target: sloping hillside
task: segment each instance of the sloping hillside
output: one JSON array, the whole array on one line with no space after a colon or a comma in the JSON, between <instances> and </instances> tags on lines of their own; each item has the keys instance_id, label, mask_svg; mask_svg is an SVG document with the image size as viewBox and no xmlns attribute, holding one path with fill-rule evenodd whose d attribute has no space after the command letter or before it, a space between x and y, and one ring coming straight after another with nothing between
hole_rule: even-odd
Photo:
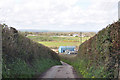
<instances>
[{"instance_id":1,"label":"sloping hillside","mask_svg":"<svg viewBox=\"0 0 120 80\"><path fill-rule=\"evenodd\" d=\"M2 42L3 46L2 44L3 52L2 56L3 58L3 75L1 75L5 78L29 78L34 77L41 74L43 72L47 69L54 65L60 64L60 61L58 56L55 52L51 50L47 47L41 44L39 44L27 38L21 34L14 28L9 28L5 25L2 25L3 29L2 34Z\"/></svg>"},{"instance_id":2,"label":"sloping hillside","mask_svg":"<svg viewBox=\"0 0 120 80\"><path fill-rule=\"evenodd\" d=\"M120 58L120 21L118 21L112 24L107 26L107 27L100 31L96 35L85 42L79 46L79 48L78 55L72 59L71 58L63 57L61 58L65 61L69 63L75 67L75 68L78 72L79 73L83 75L83 77L88 78L117 78L119 73L120 65L120 60L119 62Z\"/></svg>"}]
</instances>

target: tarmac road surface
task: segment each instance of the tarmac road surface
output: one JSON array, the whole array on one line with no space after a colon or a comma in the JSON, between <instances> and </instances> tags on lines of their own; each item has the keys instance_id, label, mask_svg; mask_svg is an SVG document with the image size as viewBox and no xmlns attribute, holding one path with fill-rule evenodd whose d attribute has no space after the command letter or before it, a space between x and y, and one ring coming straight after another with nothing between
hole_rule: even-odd
<instances>
[{"instance_id":1,"label":"tarmac road surface","mask_svg":"<svg viewBox=\"0 0 120 80\"><path fill-rule=\"evenodd\" d=\"M52 67L48 70L40 77L38 78L78 78L76 73L72 66L66 63L61 61L62 65L52 66L54 67Z\"/></svg>"}]
</instances>

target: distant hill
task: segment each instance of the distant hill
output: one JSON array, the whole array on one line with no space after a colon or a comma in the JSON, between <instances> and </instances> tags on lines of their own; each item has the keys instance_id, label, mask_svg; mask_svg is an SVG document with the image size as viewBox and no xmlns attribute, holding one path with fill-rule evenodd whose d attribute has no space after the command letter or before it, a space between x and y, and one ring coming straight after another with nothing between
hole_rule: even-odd
<instances>
[{"instance_id":1,"label":"distant hill","mask_svg":"<svg viewBox=\"0 0 120 80\"><path fill-rule=\"evenodd\" d=\"M99 31L76 31L64 30L45 30L33 29L18 29L19 31L26 32L93 32L97 33Z\"/></svg>"},{"instance_id":2,"label":"distant hill","mask_svg":"<svg viewBox=\"0 0 120 80\"><path fill-rule=\"evenodd\" d=\"M26 32L51 32L48 30L43 30L31 29L18 29L19 31Z\"/></svg>"},{"instance_id":3,"label":"distant hill","mask_svg":"<svg viewBox=\"0 0 120 80\"><path fill-rule=\"evenodd\" d=\"M43 30L45 31L39 30L20 30L21 33L27 36L27 35L31 35L42 36L72 36L76 37L73 35L77 35L79 37L80 36L87 37L91 37L95 35L97 33L95 32L75 32L65 31L67 32L59 31L49 31L45 30L47 31Z\"/></svg>"}]
</instances>

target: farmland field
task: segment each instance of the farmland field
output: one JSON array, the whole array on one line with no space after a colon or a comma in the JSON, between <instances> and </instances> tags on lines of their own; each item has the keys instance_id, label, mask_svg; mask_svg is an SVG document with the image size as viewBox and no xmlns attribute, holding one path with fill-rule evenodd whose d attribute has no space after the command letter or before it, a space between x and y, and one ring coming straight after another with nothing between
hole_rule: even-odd
<instances>
[{"instance_id":1,"label":"farmland field","mask_svg":"<svg viewBox=\"0 0 120 80\"><path fill-rule=\"evenodd\" d=\"M60 46L77 46L78 47L81 43L81 38L79 37L58 37L44 36L28 36L28 38L32 39L32 40L42 44L51 48L58 48ZM82 37L82 42L83 42L89 39L89 37Z\"/></svg>"},{"instance_id":2,"label":"farmland field","mask_svg":"<svg viewBox=\"0 0 120 80\"><path fill-rule=\"evenodd\" d=\"M39 41L67 41L70 42L68 41L75 42L73 41L77 42L80 42L80 37L57 37L43 36L29 36L27 37L33 40L38 42ZM84 41L90 38L88 37L82 37L82 41Z\"/></svg>"},{"instance_id":3,"label":"farmland field","mask_svg":"<svg viewBox=\"0 0 120 80\"><path fill-rule=\"evenodd\" d=\"M38 42L40 43L50 47L54 47L65 46L79 46L80 44L80 42Z\"/></svg>"}]
</instances>

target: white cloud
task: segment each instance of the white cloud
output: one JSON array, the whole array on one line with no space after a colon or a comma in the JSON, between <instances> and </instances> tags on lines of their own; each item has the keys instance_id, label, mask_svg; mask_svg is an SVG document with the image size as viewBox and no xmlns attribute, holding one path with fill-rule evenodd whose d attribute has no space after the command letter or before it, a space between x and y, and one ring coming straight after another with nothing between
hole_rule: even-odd
<instances>
[{"instance_id":1,"label":"white cloud","mask_svg":"<svg viewBox=\"0 0 120 80\"><path fill-rule=\"evenodd\" d=\"M84 30L82 31L87 31L91 30L92 31L99 30L105 27L109 24L116 20L117 20L117 6L118 0L0 0L0 21L5 21L8 25L13 26L18 29L21 28L35 29L33 28L39 29L58 30L75 30L79 31Z\"/></svg>"}]
</instances>

